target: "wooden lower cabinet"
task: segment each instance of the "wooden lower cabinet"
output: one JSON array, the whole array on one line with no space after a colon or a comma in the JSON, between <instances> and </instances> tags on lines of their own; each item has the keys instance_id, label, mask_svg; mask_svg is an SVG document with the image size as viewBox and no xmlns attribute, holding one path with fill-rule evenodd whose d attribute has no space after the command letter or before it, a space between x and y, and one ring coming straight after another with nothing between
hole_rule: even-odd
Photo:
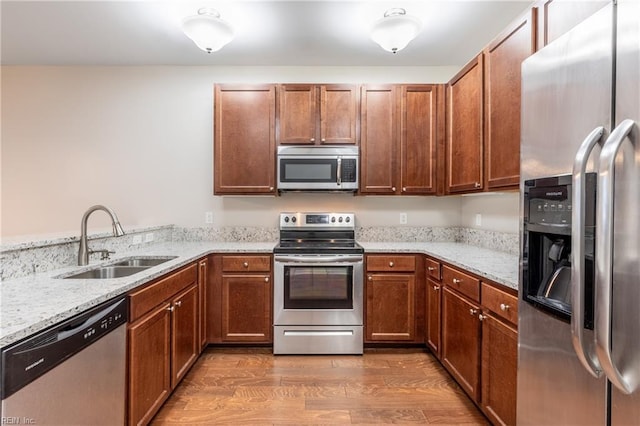
<instances>
[{"instance_id":1,"label":"wooden lower cabinet","mask_svg":"<svg viewBox=\"0 0 640 426\"><path fill-rule=\"evenodd\" d=\"M482 322L482 381L481 406L484 412L494 425L516 425L517 356L517 346L518 340L517 331L511 326L498 320L491 314L483 313Z\"/></svg>"},{"instance_id":2,"label":"wooden lower cabinet","mask_svg":"<svg viewBox=\"0 0 640 426\"><path fill-rule=\"evenodd\" d=\"M272 310L270 277L268 274L250 275L222 275L222 341L239 342L257 342L268 343L272 341L271 309Z\"/></svg>"},{"instance_id":3,"label":"wooden lower cabinet","mask_svg":"<svg viewBox=\"0 0 640 426\"><path fill-rule=\"evenodd\" d=\"M164 303L143 318L135 322L128 330L128 338L129 342L128 359L129 372L128 379L128 425L142 425L147 424L168 397L171 391L171 320L170 303Z\"/></svg>"},{"instance_id":4,"label":"wooden lower cabinet","mask_svg":"<svg viewBox=\"0 0 640 426\"><path fill-rule=\"evenodd\" d=\"M127 421L129 425L144 425L148 424L175 387L195 362L200 352L199 324L200 320L197 274L197 265L195 263L169 274L129 294L130 323L128 327L128 408Z\"/></svg>"},{"instance_id":5,"label":"wooden lower cabinet","mask_svg":"<svg viewBox=\"0 0 640 426\"><path fill-rule=\"evenodd\" d=\"M230 344L244 343L268 344L273 342L272 333L272 297L271 256L262 254L238 254L234 255L214 255L209 258L209 279L206 304L207 320L206 326L208 343Z\"/></svg>"},{"instance_id":6,"label":"wooden lower cabinet","mask_svg":"<svg viewBox=\"0 0 640 426\"><path fill-rule=\"evenodd\" d=\"M436 357L441 359L441 311L442 289L441 284L431 279L428 279L426 289L426 316L427 320L426 333L426 343Z\"/></svg>"},{"instance_id":7,"label":"wooden lower cabinet","mask_svg":"<svg viewBox=\"0 0 640 426\"><path fill-rule=\"evenodd\" d=\"M481 322L479 321L480 307L475 303L458 294L445 286L443 291L442 310L442 363L472 399L477 402L479 401L480 385L480 362Z\"/></svg>"},{"instance_id":8,"label":"wooden lower cabinet","mask_svg":"<svg viewBox=\"0 0 640 426\"><path fill-rule=\"evenodd\" d=\"M415 341L416 324L415 320L416 286L415 274L402 274L368 273L366 284L366 300L365 341Z\"/></svg>"}]
</instances>

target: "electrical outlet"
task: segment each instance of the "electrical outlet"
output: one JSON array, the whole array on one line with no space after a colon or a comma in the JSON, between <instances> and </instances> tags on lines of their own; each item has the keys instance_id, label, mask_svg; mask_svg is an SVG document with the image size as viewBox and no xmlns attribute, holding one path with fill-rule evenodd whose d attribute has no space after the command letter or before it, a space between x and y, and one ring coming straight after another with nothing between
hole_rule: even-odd
<instances>
[{"instance_id":1,"label":"electrical outlet","mask_svg":"<svg viewBox=\"0 0 640 426\"><path fill-rule=\"evenodd\" d=\"M150 233L145 234L145 242L152 242L154 239L154 235L151 231Z\"/></svg>"},{"instance_id":2,"label":"electrical outlet","mask_svg":"<svg viewBox=\"0 0 640 426\"><path fill-rule=\"evenodd\" d=\"M142 235L141 235L137 234L139 235L134 235L132 240L132 244L137 245L142 243Z\"/></svg>"},{"instance_id":3,"label":"electrical outlet","mask_svg":"<svg viewBox=\"0 0 640 426\"><path fill-rule=\"evenodd\" d=\"M407 213L402 212L404 213L400 213L400 224L407 224L408 220L407 215Z\"/></svg>"},{"instance_id":4,"label":"electrical outlet","mask_svg":"<svg viewBox=\"0 0 640 426\"><path fill-rule=\"evenodd\" d=\"M476 214L475 217L475 225L478 226L482 226L482 215L480 214Z\"/></svg>"},{"instance_id":5,"label":"electrical outlet","mask_svg":"<svg viewBox=\"0 0 640 426\"><path fill-rule=\"evenodd\" d=\"M205 212L205 223L208 224L212 224L213 222L213 212L209 211Z\"/></svg>"}]
</instances>

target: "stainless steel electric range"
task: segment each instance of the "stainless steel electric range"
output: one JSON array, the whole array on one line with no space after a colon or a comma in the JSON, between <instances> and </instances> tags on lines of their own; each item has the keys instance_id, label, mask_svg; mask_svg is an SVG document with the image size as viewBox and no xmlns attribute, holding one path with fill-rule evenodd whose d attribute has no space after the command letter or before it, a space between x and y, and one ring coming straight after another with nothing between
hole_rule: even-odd
<instances>
[{"instance_id":1,"label":"stainless steel electric range","mask_svg":"<svg viewBox=\"0 0 640 426\"><path fill-rule=\"evenodd\" d=\"M363 248L355 242L355 216L351 213L280 213L280 243L274 248L274 354L363 354Z\"/></svg>"}]
</instances>

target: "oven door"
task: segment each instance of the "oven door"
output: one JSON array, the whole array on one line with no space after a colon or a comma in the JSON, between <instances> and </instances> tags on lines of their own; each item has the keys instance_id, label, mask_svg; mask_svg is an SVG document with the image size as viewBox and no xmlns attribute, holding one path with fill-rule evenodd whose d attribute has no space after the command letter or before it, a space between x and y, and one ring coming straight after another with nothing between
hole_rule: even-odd
<instances>
[{"instance_id":1,"label":"oven door","mask_svg":"<svg viewBox=\"0 0 640 426\"><path fill-rule=\"evenodd\" d=\"M363 325L363 255L275 255L274 260L274 325Z\"/></svg>"}]
</instances>

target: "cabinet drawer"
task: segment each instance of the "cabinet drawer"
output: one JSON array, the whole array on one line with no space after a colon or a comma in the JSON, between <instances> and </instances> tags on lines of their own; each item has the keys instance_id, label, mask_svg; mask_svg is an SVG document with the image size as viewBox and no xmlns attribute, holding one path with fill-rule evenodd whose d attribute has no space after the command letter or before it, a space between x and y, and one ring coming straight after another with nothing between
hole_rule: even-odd
<instances>
[{"instance_id":1,"label":"cabinet drawer","mask_svg":"<svg viewBox=\"0 0 640 426\"><path fill-rule=\"evenodd\" d=\"M222 268L223 272L270 272L271 268L271 256L262 256L254 255L256 256L239 255L237 256L222 256Z\"/></svg>"},{"instance_id":2,"label":"cabinet drawer","mask_svg":"<svg viewBox=\"0 0 640 426\"><path fill-rule=\"evenodd\" d=\"M518 304L517 297L488 284L483 282L481 289L481 297L482 305L501 317L509 321L513 324L517 324L518 312Z\"/></svg>"},{"instance_id":3,"label":"cabinet drawer","mask_svg":"<svg viewBox=\"0 0 640 426\"><path fill-rule=\"evenodd\" d=\"M381 271L404 272L414 272L416 267L415 256L411 255L390 256L388 255L369 255L367 258L367 271Z\"/></svg>"},{"instance_id":4,"label":"cabinet drawer","mask_svg":"<svg viewBox=\"0 0 640 426\"><path fill-rule=\"evenodd\" d=\"M440 262L437 261L426 257L425 261L426 265L427 276L435 280L440 281L441 279L441 266Z\"/></svg>"},{"instance_id":5,"label":"cabinet drawer","mask_svg":"<svg viewBox=\"0 0 640 426\"><path fill-rule=\"evenodd\" d=\"M185 268L174 273L168 275L151 284L129 294L130 304L129 308L130 312L129 322L132 322L144 314L165 301L189 285L196 282L197 278L197 265L193 264Z\"/></svg>"},{"instance_id":6,"label":"cabinet drawer","mask_svg":"<svg viewBox=\"0 0 640 426\"><path fill-rule=\"evenodd\" d=\"M443 283L449 287L467 296L476 301L480 302L480 284L479 280L471 276L460 271L447 266L443 266L442 271Z\"/></svg>"}]
</instances>

